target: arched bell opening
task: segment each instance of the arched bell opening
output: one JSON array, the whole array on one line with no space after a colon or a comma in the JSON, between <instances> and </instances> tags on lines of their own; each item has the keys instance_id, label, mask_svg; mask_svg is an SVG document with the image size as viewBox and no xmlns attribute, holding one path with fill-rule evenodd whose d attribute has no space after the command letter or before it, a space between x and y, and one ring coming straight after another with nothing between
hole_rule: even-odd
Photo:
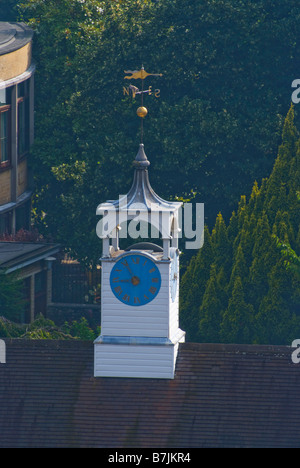
<instances>
[{"instance_id":1,"label":"arched bell opening","mask_svg":"<svg viewBox=\"0 0 300 468\"><path fill-rule=\"evenodd\" d=\"M178 239L180 231L178 216L177 212L173 213L167 212L138 212L128 215L124 218L123 214L117 213L115 217L105 215L99 223L99 231L101 225L102 233L101 237L103 240L103 256L108 257L119 251L129 251L132 245L140 244L140 250L162 250L164 259L170 259L170 247L178 248Z\"/></svg>"},{"instance_id":2,"label":"arched bell opening","mask_svg":"<svg viewBox=\"0 0 300 468\"><path fill-rule=\"evenodd\" d=\"M105 257L115 253L133 250L144 250L150 252L163 252L163 240L162 233L157 228L157 226L150 224L146 221L140 220L133 218L122 222L112 229L110 233L103 240L103 253Z\"/></svg>"},{"instance_id":3,"label":"arched bell opening","mask_svg":"<svg viewBox=\"0 0 300 468\"><path fill-rule=\"evenodd\" d=\"M178 226L179 212L182 202L171 202L164 200L155 193L151 187L148 175L148 168L150 164L144 152L144 145L141 144L134 163L135 170L133 183L131 188L127 195L119 196L119 200L112 200L100 205L97 209L97 215L103 215L103 219L97 224L97 235L103 239L103 256L108 257L114 252L127 249L130 245L140 243L149 242L159 246L163 249L163 259L167 261L170 257L170 248L174 247L178 248L178 236L180 231Z\"/></svg>"}]
</instances>

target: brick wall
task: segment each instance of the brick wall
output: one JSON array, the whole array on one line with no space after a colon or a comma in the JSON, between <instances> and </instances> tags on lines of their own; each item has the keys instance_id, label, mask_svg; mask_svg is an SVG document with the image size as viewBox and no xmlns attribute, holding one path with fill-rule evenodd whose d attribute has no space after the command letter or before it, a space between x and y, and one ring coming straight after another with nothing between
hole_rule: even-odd
<instances>
[{"instance_id":1,"label":"brick wall","mask_svg":"<svg viewBox=\"0 0 300 468\"><path fill-rule=\"evenodd\" d=\"M17 195L18 197L24 193L26 191L27 187L27 162L28 161L24 160L18 165L18 180Z\"/></svg>"},{"instance_id":2,"label":"brick wall","mask_svg":"<svg viewBox=\"0 0 300 468\"><path fill-rule=\"evenodd\" d=\"M0 172L0 205L2 205L10 202L11 200L11 170L5 170L4 172Z\"/></svg>"}]
</instances>

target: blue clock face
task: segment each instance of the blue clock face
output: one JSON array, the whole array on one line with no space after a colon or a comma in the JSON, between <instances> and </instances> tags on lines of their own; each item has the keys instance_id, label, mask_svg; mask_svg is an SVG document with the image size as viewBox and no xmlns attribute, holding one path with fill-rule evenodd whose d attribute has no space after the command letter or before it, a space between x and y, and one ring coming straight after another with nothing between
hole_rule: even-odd
<instances>
[{"instance_id":1,"label":"blue clock face","mask_svg":"<svg viewBox=\"0 0 300 468\"><path fill-rule=\"evenodd\" d=\"M161 286L161 277L159 269L152 260L142 255L136 254L132 254L122 257L114 266L110 275L110 286L112 291L116 298L126 305L135 306L142 306L147 304L153 300L157 295Z\"/></svg>"}]
</instances>

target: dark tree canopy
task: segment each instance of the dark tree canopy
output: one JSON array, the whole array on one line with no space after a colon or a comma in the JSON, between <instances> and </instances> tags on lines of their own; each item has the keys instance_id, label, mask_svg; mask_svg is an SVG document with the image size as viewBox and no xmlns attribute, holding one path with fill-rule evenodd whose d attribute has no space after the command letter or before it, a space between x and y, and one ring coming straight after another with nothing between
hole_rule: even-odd
<instances>
[{"instance_id":1,"label":"dark tree canopy","mask_svg":"<svg viewBox=\"0 0 300 468\"><path fill-rule=\"evenodd\" d=\"M181 309L182 327L187 330L188 337L191 341L278 344L289 345L300 332L300 284L299 265L300 239L299 233L300 203L297 192L300 186L300 142L298 133L294 124L294 110L292 106L285 121L282 140L272 173L268 179L264 179L259 187L255 182L250 198L242 197L237 212L233 213L229 223L225 225L223 218L219 215L211 234L207 228L204 246L191 261L182 279L181 298Z\"/></svg>"},{"instance_id":2,"label":"dark tree canopy","mask_svg":"<svg viewBox=\"0 0 300 468\"><path fill-rule=\"evenodd\" d=\"M36 81L36 140L31 159L35 175L36 191L35 203L36 223L40 229L51 233L76 256L89 262L96 261L100 248L95 232L96 219L95 214L96 206L107 199L114 199L129 189L132 177L131 163L138 148L139 138L139 121L135 114L139 101L123 95L124 69L138 69L143 64L148 72L163 73L163 77L146 80L148 84L161 90L159 99L149 96L146 103L149 113L145 121L145 149L151 162L150 175L153 188L164 198L178 197L191 198L205 203L206 221L211 226L220 209L225 219L229 217L241 193L250 193L253 181L268 176L274 162L283 122L291 101L291 82L297 77L300 7L297 0L286 0L247 2L240 0L205 1L191 0L24 0L19 6L19 17L34 28L34 58L37 64Z\"/></svg>"}]
</instances>

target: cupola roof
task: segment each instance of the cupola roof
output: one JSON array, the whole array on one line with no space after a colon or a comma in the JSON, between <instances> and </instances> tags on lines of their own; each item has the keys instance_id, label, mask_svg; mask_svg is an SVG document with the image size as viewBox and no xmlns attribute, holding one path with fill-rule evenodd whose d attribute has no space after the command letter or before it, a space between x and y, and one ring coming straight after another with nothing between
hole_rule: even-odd
<instances>
[{"instance_id":1,"label":"cupola roof","mask_svg":"<svg viewBox=\"0 0 300 468\"><path fill-rule=\"evenodd\" d=\"M127 195L122 196L117 200L110 200L98 206L97 210L97 214L102 214L103 210L108 211L112 210L119 211L129 211L133 210L157 212L166 212L173 213L179 209L182 205L182 202L175 202L167 201L158 196L150 185L148 170L150 163L146 156L143 143L141 143L136 157L133 163L135 169L134 172L134 177L132 186Z\"/></svg>"}]
</instances>

